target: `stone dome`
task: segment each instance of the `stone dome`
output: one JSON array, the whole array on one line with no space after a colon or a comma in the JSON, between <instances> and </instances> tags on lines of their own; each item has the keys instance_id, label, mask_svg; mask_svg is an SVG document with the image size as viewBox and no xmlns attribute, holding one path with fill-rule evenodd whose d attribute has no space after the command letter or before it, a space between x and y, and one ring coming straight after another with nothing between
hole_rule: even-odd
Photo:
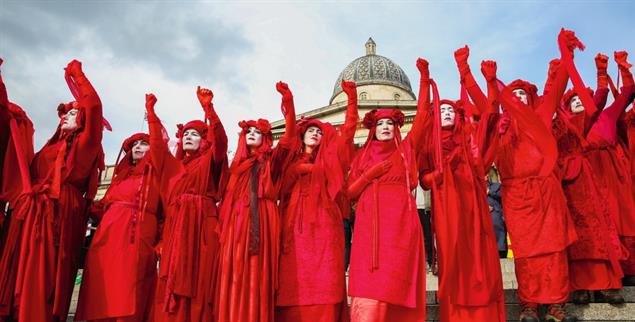
<instances>
[{"instance_id":1,"label":"stone dome","mask_svg":"<svg viewBox=\"0 0 635 322\"><path fill-rule=\"evenodd\" d=\"M376 54L376 45L372 38L369 38L365 45L366 49L366 55L353 60L340 74L335 84L332 96L329 102L331 104L336 96L342 92L341 83L342 79L349 81L355 81L358 87L365 85L387 85L396 87L402 89L414 97L408 77L400 67L391 60L383 56Z\"/></svg>"}]
</instances>

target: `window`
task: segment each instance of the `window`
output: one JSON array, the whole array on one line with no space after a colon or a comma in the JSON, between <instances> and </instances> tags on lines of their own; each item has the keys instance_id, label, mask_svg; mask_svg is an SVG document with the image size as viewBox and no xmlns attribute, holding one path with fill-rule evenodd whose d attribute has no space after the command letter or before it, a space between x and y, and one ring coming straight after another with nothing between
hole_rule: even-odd
<instances>
[{"instance_id":1,"label":"window","mask_svg":"<svg viewBox=\"0 0 635 322\"><path fill-rule=\"evenodd\" d=\"M367 100L368 98L368 94L365 92L361 92L359 95L359 99L362 100Z\"/></svg>"},{"instance_id":2,"label":"window","mask_svg":"<svg viewBox=\"0 0 635 322\"><path fill-rule=\"evenodd\" d=\"M393 95L394 99L395 100L400 100L400 95L397 93L396 93Z\"/></svg>"}]
</instances>

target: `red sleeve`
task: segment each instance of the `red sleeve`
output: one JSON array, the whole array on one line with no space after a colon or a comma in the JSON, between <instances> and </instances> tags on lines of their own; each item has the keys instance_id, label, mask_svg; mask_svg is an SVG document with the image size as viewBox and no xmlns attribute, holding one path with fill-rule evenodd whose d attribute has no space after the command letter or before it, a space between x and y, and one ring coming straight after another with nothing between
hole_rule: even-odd
<instances>
[{"instance_id":1,"label":"red sleeve","mask_svg":"<svg viewBox=\"0 0 635 322\"><path fill-rule=\"evenodd\" d=\"M277 146L273 149L272 158L272 180L275 185L282 176L283 172L291 161L293 156L292 152L297 145L298 141L295 119L296 117L293 98L292 96L288 97L282 97L282 103L285 120L285 132L280 139Z\"/></svg>"},{"instance_id":2,"label":"red sleeve","mask_svg":"<svg viewBox=\"0 0 635 322\"><path fill-rule=\"evenodd\" d=\"M169 180L178 174L182 169L182 165L171 153L167 144L163 138L163 126L158 116L154 113L148 113L147 117L149 126L150 145L151 163L158 173L161 194L166 193L169 187Z\"/></svg>"},{"instance_id":3,"label":"red sleeve","mask_svg":"<svg viewBox=\"0 0 635 322\"><path fill-rule=\"evenodd\" d=\"M487 93L489 105L488 105L490 108L489 113L499 113L500 100L499 97L499 91L497 82L496 78L492 80L487 82Z\"/></svg>"},{"instance_id":4,"label":"red sleeve","mask_svg":"<svg viewBox=\"0 0 635 322\"><path fill-rule=\"evenodd\" d=\"M592 127L590 131L592 131L599 135L610 143L615 143L617 139L617 122L620 116L633 100L635 96L635 84L627 87L623 87L620 93L612 104L601 112L596 123Z\"/></svg>"},{"instance_id":5,"label":"red sleeve","mask_svg":"<svg viewBox=\"0 0 635 322\"><path fill-rule=\"evenodd\" d=\"M431 135L432 125L432 118L430 115L431 110L430 103L430 79L421 77L420 84L419 97L417 107L417 112L411 129L407 136L411 139L413 150L418 153L421 149L422 143L427 135Z\"/></svg>"},{"instance_id":6,"label":"red sleeve","mask_svg":"<svg viewBox=\"0 0 635 322\"><path fill-rule=\"evenodd\" d=\"M500 113L484 113L478 123L475 135L474 136L478 150L483 161L484 173L488 173L494 162L498 148L499 141L498 128L498 124L500 117Z\"/></svg>"},{"instance_id":7,"label":"red sleeve","mask_svg":"<svg viewBox=\"0 0 635 322\"><path fill-rule=\"evenodd\" d=\"M338 135L337 139L339 160L343 167L347 168L350 164L354 150L353 142L357 127L358 120L359 120L357 95L348 98L348 103L344 122L338 129Z\"/></svg>"},{"instance_id":8,"label":"red sleeve","mask_svg":"<svg viewBox=\"0 0 635 322\"><path fill-rule=\"evenodd\" d=\"M209 123L208 128L208 141L213 144L213 159L215 163L217 163L227 158L228 141L226 133L223 125L215 110L212 107L208 116Z\"/></svg>"},{"instance_id":9,"label":"red sleeve","mask_svg":"<svg viewBox=\"0 0 635 322\"><path fill-rule=\"evenodd\" d=\"M99 97L97 93L90 82L82 71L70 73L74 82L77 86L78 97L77 98L79 105L84 108L85 114L85 120L84 129L79 138L79 148L83 151L89 151L101 146L103 125L102 105ZM84 153L79 153L78 156L87 155ZM86 160L86 162L92 162L92 160Z\"/></svg>"},{"instance_id":10,"label":"red sleeve","mask_svg":"<svg viewBox=\"0 0 635 322\"><path fill-rule=\"evenodd\" d=\"M465 87L470 97L474 102L478 110L476 111L479 115L486 112L486 111L490 110L488 100L479 86L469 68L463 70L462 73L461 81Z\"/></svg>"},{"instance_id":11,"label":"red sleeve","mask_svg":"<svg viewBox=\"0 0 635 322\"><path fill-rule=\"evenodd\" d=\"M542 100L536 110L539 117L549 130L550 129L553 116L560 103L560 101L565 91L568 80L568 74L566 69L561 63L557 70L552 87L546 95L544 95Z\"/></svg>"},{"instance_id":12,"label":"red sleeve","mask_svg":"<svg viewBox=\"0 0 635 322\"><path fill-rule=\"evenodd\" d=\"M598 87L595 92L593 98L594 103L598 111L599 112L603 110L606 105L609 92L609 88L604 88Z\"/></svg>"}]
</instances>

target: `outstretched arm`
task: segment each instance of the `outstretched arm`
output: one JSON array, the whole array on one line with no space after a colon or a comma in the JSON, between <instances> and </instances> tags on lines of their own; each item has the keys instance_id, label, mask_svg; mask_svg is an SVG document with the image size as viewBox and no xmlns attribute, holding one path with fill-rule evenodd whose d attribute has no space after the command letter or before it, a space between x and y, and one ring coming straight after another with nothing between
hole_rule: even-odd
<instances>
[{"instance_id":1,"label":"outstretched arm","mask_svg":"<svg viewBox=\"0 0 635 322\"><path fill-rule=\"evenodd\" d=\"M427 133L432 130L432 123L430 101L430 88L431 80L429 74L429 63L424 59L418 57L417 66L420 72L420 85L418 102L417 107L417 112L413 122L412 128L408 134L412 141L412 145L415 151L421 150L422 143L425 139Z\"/></svg>"},{"instance_id":2,"label":"outstretched arm","mask_svg":"<svg viewBox=\"0 0 635 322\"><path fill-rule=\"evenodd\" d=\"M497 79L497 63L492 60L485 60L481 62L481 71L487 82L487 93L488 99L489 113L499 113L500 100L499 97L499 91Z\"/></svg>"},{"instance_id":3,"label":"outstretched arm","mask_svg":"<svg viewBox=\"0 0 635 322\"><path fill-rule=\"evenodd\" d=\"M475 80L468 63L469 52L469 48L466 44L466 46L455 51L454 55L461 78L461 83L466 89L477 108L473 113L479 115L490 109L489 106L488 100Z\"/></svg>"},{"instance_id":4,"label":"outstretched arm","mask_svg":"<svg viewBox=\"0 0 635 322\"><path fill-rule=\"evenodd\" d=\"M356 86L355 82L349 82L342 79L342 87L348 98L347 108L344 122L338 129L338 153L341 165L347 167L350 163L354 149L353 142L359 118Z\"/></svg>"},{"instance_id":5,"label":"outstretched arm","mask_svg":"<svg viewBox=\"0 0 635 322\"><path fill-rule=\"evenodd\" d=\"M99 97L92 85L83 72L81 63L76 60L72 60L68 65L65 70L66 77L69 81L69 86L76 98L79 105L84 108L85 114L85 120L84 129L79 139L79 149L86 151L86 149L92 150L101 145L102 138L103 122L102 105Z\"/></svg>"},{"instance_id":6,"label":"outstretched arm","mask_svg":"<svg viewBox=\"0 0 635 322\"><path fill-rule=\"evenodd\" d=\"M182 168L181 163L170 153L168 145L164 138L164 128L154 109L157 99L155 95L150 93L151 94L146 94L146 111L149 128L150 146L151 162L154 168L157 170L160 184L160 191L167 192L167 188L169 187L169 180L179 172Z\"/></svg>"},{"instance_id":7,"label":"outstretched arm","mask_svg":"<svg viewBox=\"0 0 635 322\"><path fill-rule=\"evenodd\" d=\"M280 139L277 146L273 151L272 158L272 178L275 184L282 175L283 170L287 167L292 158L294 149L299 141L297 131L295 118L296 118L293 95L287 84L281 81L276 84L277 91L282 95L281 110L285 118L285 133Z\"/></svg>"},{"instance_id":8,"label":"outstretched arm","mask_svg":"<svg viewBox=\"0 0 635 322\"><path fill-rule=\"evenodd\" d=\"M224 127L213 106L212 100L213 98L213 93L211 90L198 86L197 91L197 96L205 112L205 117L208 122L208 127L207 140L213 145L212 150L213 162L216 163L225 159L226 157L228 145L227 142L227 136Z\"/></svg>"},{"instance_id":9,"label":"outstretched arm","mask_svg":"<svg viewBox=\"0 0 635 322\"><path fill-rule=\"evenodd\" d=\"M608 72L607 73L608 61L608 56L598 53L595 58L595 60L597 71L597 87L593 97L594 102L598 111L596 113L604 109L606 105L609 91Z\"/></svg>"}]
</instances>

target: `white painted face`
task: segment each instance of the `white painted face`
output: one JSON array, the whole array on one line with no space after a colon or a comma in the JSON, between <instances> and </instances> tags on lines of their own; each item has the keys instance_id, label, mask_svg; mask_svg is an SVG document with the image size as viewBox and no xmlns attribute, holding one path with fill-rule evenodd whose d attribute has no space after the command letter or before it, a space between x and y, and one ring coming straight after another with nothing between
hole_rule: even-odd
<instances>
[{"instance_id":1,"label":"white painted face","mask_svg":"<svg viewBox=\"0 0 635 322\"><path fill-rule=\"evenodd\" d=\"M149 143L143 140L136 140L133 144L132 151L131 149L132 154L132 158L134 162L135 161L142 159L150 147Z\"/></svg>"},{"instance_id":2,"label":"white painted face","mask_svg":"<svg viewBox=\"0 0 635 322\"><path fill-rule=\"evenodd\" d=\"M580 98L576 95L575 97L574 95L570 101L570 108L571 112L576 114L579 113L583 112L585 109Z\"/></svg>"},{"instance_id":3,"label":"white painted face","mask_svg":"<svg viewBox=\"0 0 635 322\"><path fill-rule=\"evenodd\" d=\"M525 90L519 88L512 91L513 95L514 93L516 97L525 104L528 104L528 99L527 94L525 91Z\"/></svg>"},{"instance_id":4,"label":"white painted face","mask_svg":"<svg viewBox=\"0 0 635 322\"><path fill-rule=\"evenodd\" d=\"M455 112L452 106L453 105L446 104L442 104L440 107L441 119L441 126L444 127L450 127L454 125L455 123Z\"/></svg>"},{"instance_id":5,"label":"white painted face","mask_svg":"<svg viewBox=\"0 0 635 322\"><path fill-rule=\"evenodd\" d=\"M70 109L67 113L62 116L62 121L61 130L64 131L71 131L77 129L78 125L77 120L77 118L79 111L77 108Z\"/></svg>"},{"instance_id":6,"label":"white painted face","mask_svg":"<svg viewBox=\"0 0 635 322\"><path fill-rule=\"evenodd\" d=\"M322 131L319 127L315 126L309 126L304 134L303 141L303 143L307 146L314 147L318 146L321 142L322 137L323 135Z\"/></svg>"},{"instance_id":7,"label":"white painted face","mask_svg":"<svg viewBox=\"0 0 635 322\"><path fill-rule=\"evenodd\" d=\"M182 141L183 146L182 147L184 151L187 151L192 152L197 150L200 146L201 136L199 132L197 130L193 129L188 129L184 132L183 136Z\"/></svg>"},{"instance_id":8,"label":"white painted face","mask_svg":"<svg viewBox=\"0 0 635 322\"><path fill-rule=\"evenodd\" d=\"M387 118L382 118L377 121L376 126L376 131L375 135L378 140L381 141L386 141L394 139L394 127L395 129L394 123L391 119Z\"/></svg>"},{"instance_id":9,"label":"white painted face","mask_svg":"<svg viewBox=\"0 0 635 322\"><path fill-rule=\"evenodd\" d=\"M249 127L246 134L246 142L247 146L255 147L259 147L262 143L262 133L258 128L254 127Z\"/></svg>"}]
</instances>

